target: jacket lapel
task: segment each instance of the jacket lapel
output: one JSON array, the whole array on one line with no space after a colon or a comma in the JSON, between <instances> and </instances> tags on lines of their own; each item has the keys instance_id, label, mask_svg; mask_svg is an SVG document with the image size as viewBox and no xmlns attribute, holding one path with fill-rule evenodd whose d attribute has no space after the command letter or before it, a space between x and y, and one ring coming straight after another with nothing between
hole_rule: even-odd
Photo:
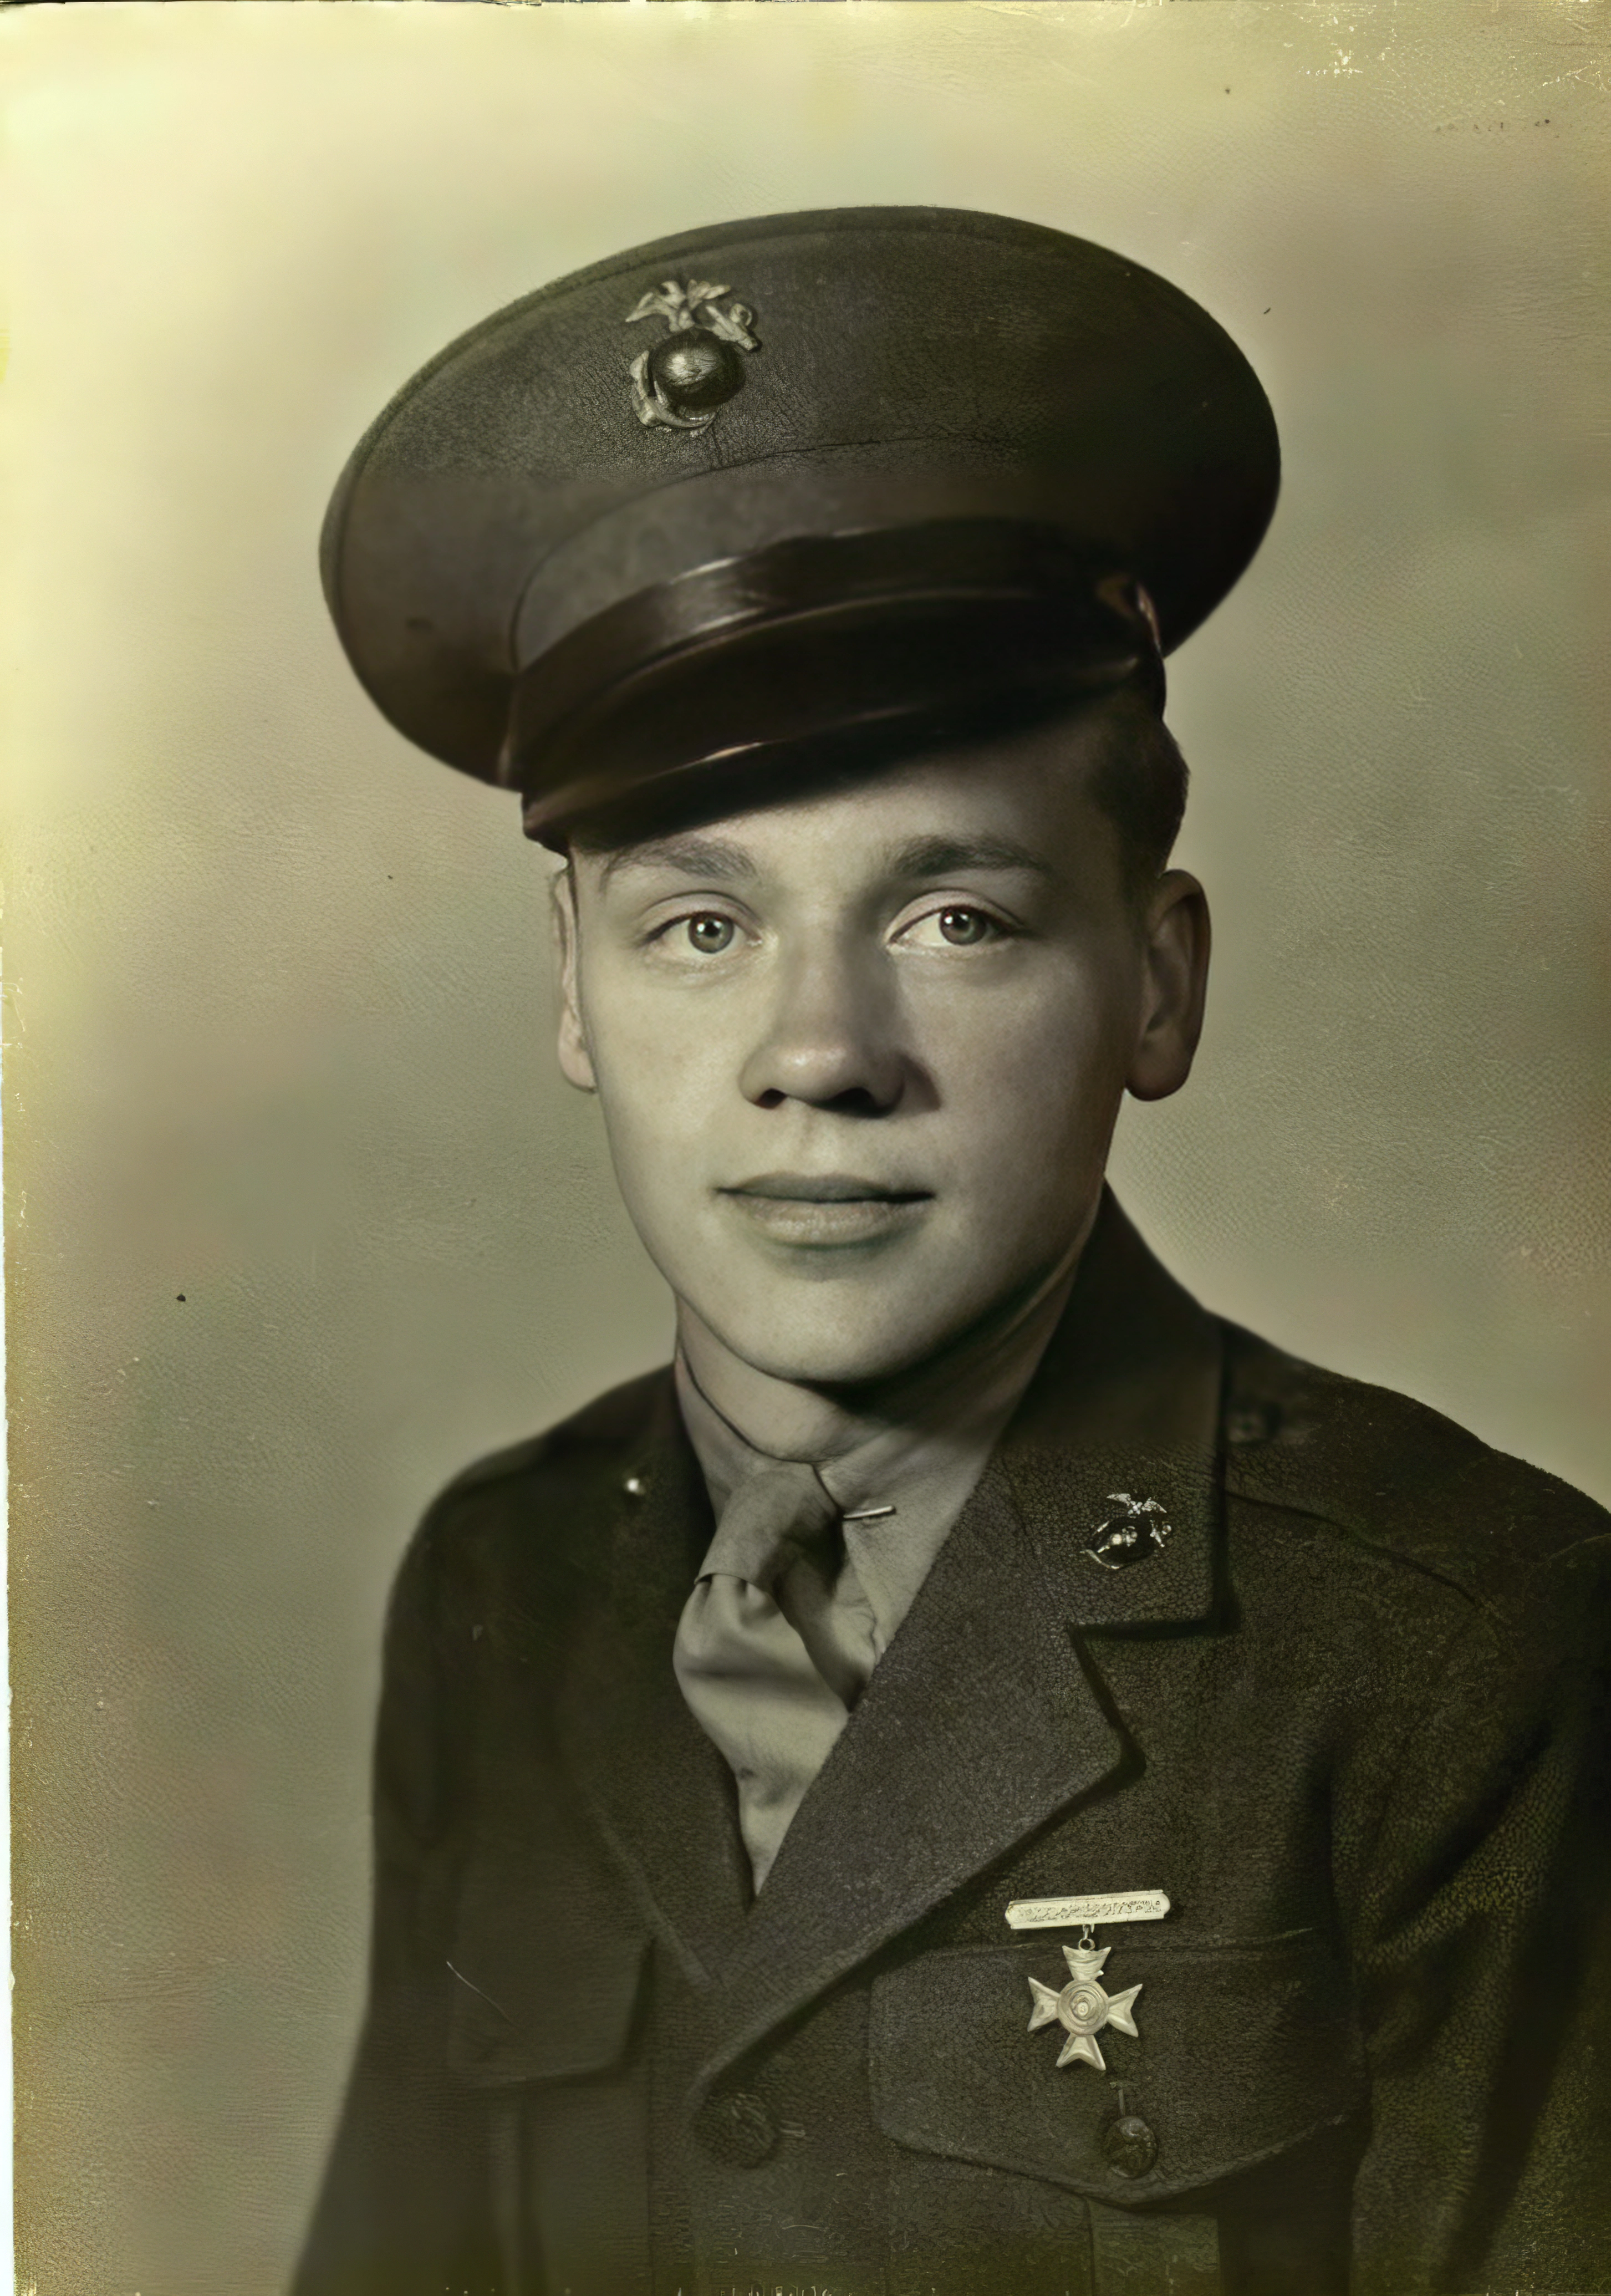
<instances>
[{"instance_id":1,"label":"jacket lapel","mask_svg":"<svg viewBox=\"0 0 1611 2296\"><path fill-rule=\"evenodd\" d=\"M1214 1470L1222 1360L1218 1328L1154 1260L1110 1198L1105 1198L1065 1316L998 1456L975 1491L828 1762L804 1800L723 1976L719 2051L704 2070L707 2081L797 2010L1097 1786L1120 1783L1140 1755L1108 1708L1084 1635L1192 1630L1214 1622L1218 1513ZM1168 1527L1130 1568L1106 1569L1087 1553L1101 1523L1128 1519L1116 1495L1157 1505L1138 1521Z\"/></svg>"},{"instance_id":2,"label":"jacket lapel","mask_svg":"<svg viewBox=\"0 0 1611 2296\"><path fill-rule=\"evenodd\" d=\"M1219 1604L1222 1391L1225 1374L1223 1328L1168 1275L1106 1191L1068 1307L1002 1447L1002 1463L1053 1596L1069 1620L1091 1634L1179 1631L1214 1624ZM1112 1537L1133 1528L1138 1540L1128 1551ZM1092 1558L1092 1547L1106 1550L1111 1568Z\"/></svg>"},{"instance_id":3,"label":"jacket lapel","mask_svg":"<svg viewBox=\"0 0 1611 2296\"><path fill-rule=\"evenodd\" d=\"M650 1923L695 1984L707 1983L740 1937L752 1888L736 1824L734 1788L726 1764L690 1713L675 1680L671 1656L677 1621L712 1532L708 1500L666 1374L658 1386L646 1433L623 1457L608 1507L587 1541L598 1556L598 1577L559 1690L560 1750Z\"/></svg>"},{"instance_id":4,"label":"jacket lapel","mask_svg":"<svg viewBox=\"0 0 1611 2296\"><path fill-rule=\"evenodd\" d=\"M726 2062L1118 1767L1125 1747L1084 1676L1063 1620L1046 1599L1030 1545L1000 1468L991 1467L974 1493L828 1761L797 1812L724 1977L720 2063Z\"/></svg>"}]
</instances>

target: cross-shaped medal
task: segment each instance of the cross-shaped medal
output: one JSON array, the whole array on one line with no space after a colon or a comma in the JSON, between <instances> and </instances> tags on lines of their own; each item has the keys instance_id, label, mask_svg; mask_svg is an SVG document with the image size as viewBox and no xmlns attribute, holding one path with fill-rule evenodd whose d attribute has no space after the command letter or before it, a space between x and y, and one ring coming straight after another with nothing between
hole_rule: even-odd
<instances>
[{"instance_id":1,"label":"cross-shaped medal","mask_svg":"<svg viewBox=\"0 0 1611 2296\"><path fill-rule=\"evenodd\" d=\"M1131 2007L1142 1987L1139 1983L1118 1996L1109 1996L1098 1980L1112 1948L1095 1948L1083 1940L1078 1946L1062 1948L1070 1973L1070 1981L1059 1991L1029 1976L1028 1980L1034 2005L1028 2029L1031 2032L1055 2021L1062 2026L1067 2036L1057 2062L1059 2067L1081 2060L1105 2072L1107 2064L1094 2036L1106 2026L1139 2038Z\"/></svg>"}]
</instances>

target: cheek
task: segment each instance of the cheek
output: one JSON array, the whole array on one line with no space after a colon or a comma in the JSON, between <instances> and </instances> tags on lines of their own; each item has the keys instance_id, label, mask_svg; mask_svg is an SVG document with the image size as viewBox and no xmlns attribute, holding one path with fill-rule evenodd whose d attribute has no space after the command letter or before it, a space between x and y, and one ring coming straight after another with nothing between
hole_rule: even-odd
<instances>
[{"instance_id":1,"label":"cheek","mask_svg":"<svg viewBox=\"0 0 1611 2296\"><path fill-rule=\"evenodd\" d=\"M623 1185L665 1188L675 1184L681 1160L711 1123L720 1121L731 1099L734 1070L728 1029L707 996L655 996L643 993L641 984L617 981L602 970L583 981L581 1003L601 1111Z\"/></svg>"},{"instance_id":2,"label":"cheek","mask_svg":"<svg viewBox=\"0 0 1611 2296\"><path fill-rule=\"evenodd\" d=\"M1131 987L1123 965L1094 957L1027 968L1015 979L982 986L936 987L911 999L913 1046L936 1080L941 1098L990 1134L1040 1138L1081 1135L1121 1093L1129 1057Z\"/></svg>"}]
</instances>

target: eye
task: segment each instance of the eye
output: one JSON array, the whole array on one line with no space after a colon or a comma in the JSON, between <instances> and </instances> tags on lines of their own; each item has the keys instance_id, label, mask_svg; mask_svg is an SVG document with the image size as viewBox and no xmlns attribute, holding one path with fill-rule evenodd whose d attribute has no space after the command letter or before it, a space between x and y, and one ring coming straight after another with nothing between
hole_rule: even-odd
<instances>
[{"instance_id":1,"label":"eye","mask_svg":"<svg viewBox=\"0 0 1611 2296\"><path fill-rule=\"evenodd\" d=\"M700 955L718 955L729 949L735 937L736 928L732 919L716 913L699 913L682 921L689 945Z\"/></svg>"},{"instance_id":2,"label":"eye","mask_svg":"<svg viewBox=\"0 0 1611 2296\"><path fill-rule=\"evenodd\" d=\"M990 938L997 930L994 920L980 910L961 906L945 908L937 914L936 922L941 937L951 945L960 947L975 946Z\"/></svg>"},{"instance_id":3,"label":"eye","mask_svg":"<svg viewBox=\"0 0 1611 2296\"><path fill-rule=\"evenodd\" d=\"M916 916L900 931L897 939L910 946L933 950L944 947L967 949L985 947L1010 937L1011 929L982 907L959 903L950 903Z\"/></svg>"}]
</instances>

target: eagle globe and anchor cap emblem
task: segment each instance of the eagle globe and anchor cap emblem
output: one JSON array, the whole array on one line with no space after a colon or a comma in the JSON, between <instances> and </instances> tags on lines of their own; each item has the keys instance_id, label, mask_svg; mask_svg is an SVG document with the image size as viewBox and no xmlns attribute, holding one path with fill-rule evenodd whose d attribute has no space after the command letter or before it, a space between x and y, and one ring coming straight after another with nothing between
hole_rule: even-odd
<instances>
[{"instance_id":1,"label":"eagle globe and anchor cap emblem","mask_svg":"<svg viewBox=\"0 0 1611 2296\"><path fill-rule=\"evenodd\" d=\"M752 330L755 311L732 296L726 284L694 280L685 283L670 279L645 292L626 319L626 325L658 316L666 320L669 332L632 361L630 371L634 410L642 425L699 431L713 423L717 409L740 389L744 379L740 353L752 353L761 348Z\"/></svg>"}]
</instances>

